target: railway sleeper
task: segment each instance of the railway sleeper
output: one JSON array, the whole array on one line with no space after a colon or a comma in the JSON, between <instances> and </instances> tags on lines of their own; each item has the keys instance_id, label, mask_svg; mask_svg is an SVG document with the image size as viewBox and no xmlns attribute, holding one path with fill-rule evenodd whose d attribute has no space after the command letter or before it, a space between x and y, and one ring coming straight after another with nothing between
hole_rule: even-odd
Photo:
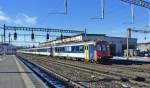
<instances>
[{"instance_id":1,"label":"railway sleeper","mask_svg":"<svg viewBox=\"0 0 150 88\"><path fill-rule=\"evenodd\" d=\"M120 80L123 82L129 82L129 79L124 77L123 76Z\"/></svg>"},{"instance_id":2,"label":"railway sleeper","mask_svg":"<svg viewBox=\"0 0 150 88\"><path fill-rule=\"evenodd\" d=\"M138 76L133 79L134 80L140 82L145 82L147 80L143 77L140 77Z\"/></svg>"}]
</instances>

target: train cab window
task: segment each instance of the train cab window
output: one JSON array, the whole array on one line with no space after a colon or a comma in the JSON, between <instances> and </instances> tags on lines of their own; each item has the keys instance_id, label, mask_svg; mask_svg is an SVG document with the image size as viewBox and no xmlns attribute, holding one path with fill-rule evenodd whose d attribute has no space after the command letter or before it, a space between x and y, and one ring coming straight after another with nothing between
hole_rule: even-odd
<instances>
[{"instance_id":1,"label":"train cab window","mask_svg":"<svg viewBox=\"0 0 150 88\"><path fill-rule=\"evenodd\" d=\"M102 45L102 51L106 51L107 49L106 50L106 45Z\"/></svg>"},{"instance_id":2,"label":"train cab window","mask_svg":"<svg viewBox=\"0 0 150 88\"><path fill-rule=\"evenodd\" d=\"M96 48L96 50L101 51L102 51L102 46L101 45L97 45Z\"/></svg>"},{"instance_id":3,"label":"train cab window","mask_svg":"<svg viewBox=\"0 0 150 88\"><path fill-rule=\"evenodd\" d=\"M110 46L108 45L106 45L107 49L108 52L110 50Z\"/></svg>"}]
</instances>

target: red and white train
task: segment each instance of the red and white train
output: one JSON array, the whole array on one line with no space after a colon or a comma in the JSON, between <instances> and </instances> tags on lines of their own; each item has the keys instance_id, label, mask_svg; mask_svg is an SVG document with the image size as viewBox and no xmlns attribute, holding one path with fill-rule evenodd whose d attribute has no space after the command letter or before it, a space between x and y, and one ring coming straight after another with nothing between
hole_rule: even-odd
<instances>
[{"instance_id":1,"label":"red and white train","mask_svg":"<svg viewBox=\"0 0 150 88\"><path fill-rule=\"evenodd\" d=\"M56 57L70 58L68 59L74 58L80 60L95 62L103 60L107 60L106 59L111 57L110 52L110 48L109 50L110 44L111 43L104 41L83 41L81 42L70 43L64 44L60 44L48 47L34 48L18 50L17 52L20 53L34 54L41 55L46 55Z\"/></svg>"}]
</instances>

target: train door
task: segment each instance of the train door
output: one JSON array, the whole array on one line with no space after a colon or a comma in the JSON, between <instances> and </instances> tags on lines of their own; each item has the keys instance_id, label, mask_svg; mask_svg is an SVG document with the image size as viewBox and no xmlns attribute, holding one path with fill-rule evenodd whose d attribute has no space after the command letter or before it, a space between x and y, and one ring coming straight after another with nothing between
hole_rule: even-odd
<instances>
[{"instance_id":1,"label":"train door","mask_svg":"<svg viewBox=\"0 0 150 88\"><path fill-rule=\"evenodd\" d=\"M90 44L89 46L88 44L89 50L88 49L89 52L89 58L92 63L94 60L94 44Z\"/></svg>"},{"instance_id":2,"label":"train door","mask_svg":"<svg viewBox=\"0 0 150 88\"><path fill-rule=\"evenodd\" d=\"M86 44L84 47L85 60L85 61L89 61L89 55L88 46Z\"/></svg>"},{"instance_id":3,"label":"train door","mask_svg":"<svg viewBox=\"0 0 150 88\"><path fill-rule=\"evenodd\" d=\"M53 57L54 51L53 47L50 47L50 52L49 52L51 57Z\"/></svg>"}]
</instances>

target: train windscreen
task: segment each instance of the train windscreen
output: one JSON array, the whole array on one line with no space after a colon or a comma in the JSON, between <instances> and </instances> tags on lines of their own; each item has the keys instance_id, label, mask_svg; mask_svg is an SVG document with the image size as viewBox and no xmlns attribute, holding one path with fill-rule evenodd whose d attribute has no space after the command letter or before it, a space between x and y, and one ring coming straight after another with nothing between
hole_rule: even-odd
<instances>
[{"instance_id":1,"label":"train windscreen","mask_svg":"<svg viewBox=\"0 0 150 88\"><path fill-rule=\"evenodd\" d=\"M97 51L109 51L109 45L97 45L96 47Z\"/></svg>"}]
</instances>

